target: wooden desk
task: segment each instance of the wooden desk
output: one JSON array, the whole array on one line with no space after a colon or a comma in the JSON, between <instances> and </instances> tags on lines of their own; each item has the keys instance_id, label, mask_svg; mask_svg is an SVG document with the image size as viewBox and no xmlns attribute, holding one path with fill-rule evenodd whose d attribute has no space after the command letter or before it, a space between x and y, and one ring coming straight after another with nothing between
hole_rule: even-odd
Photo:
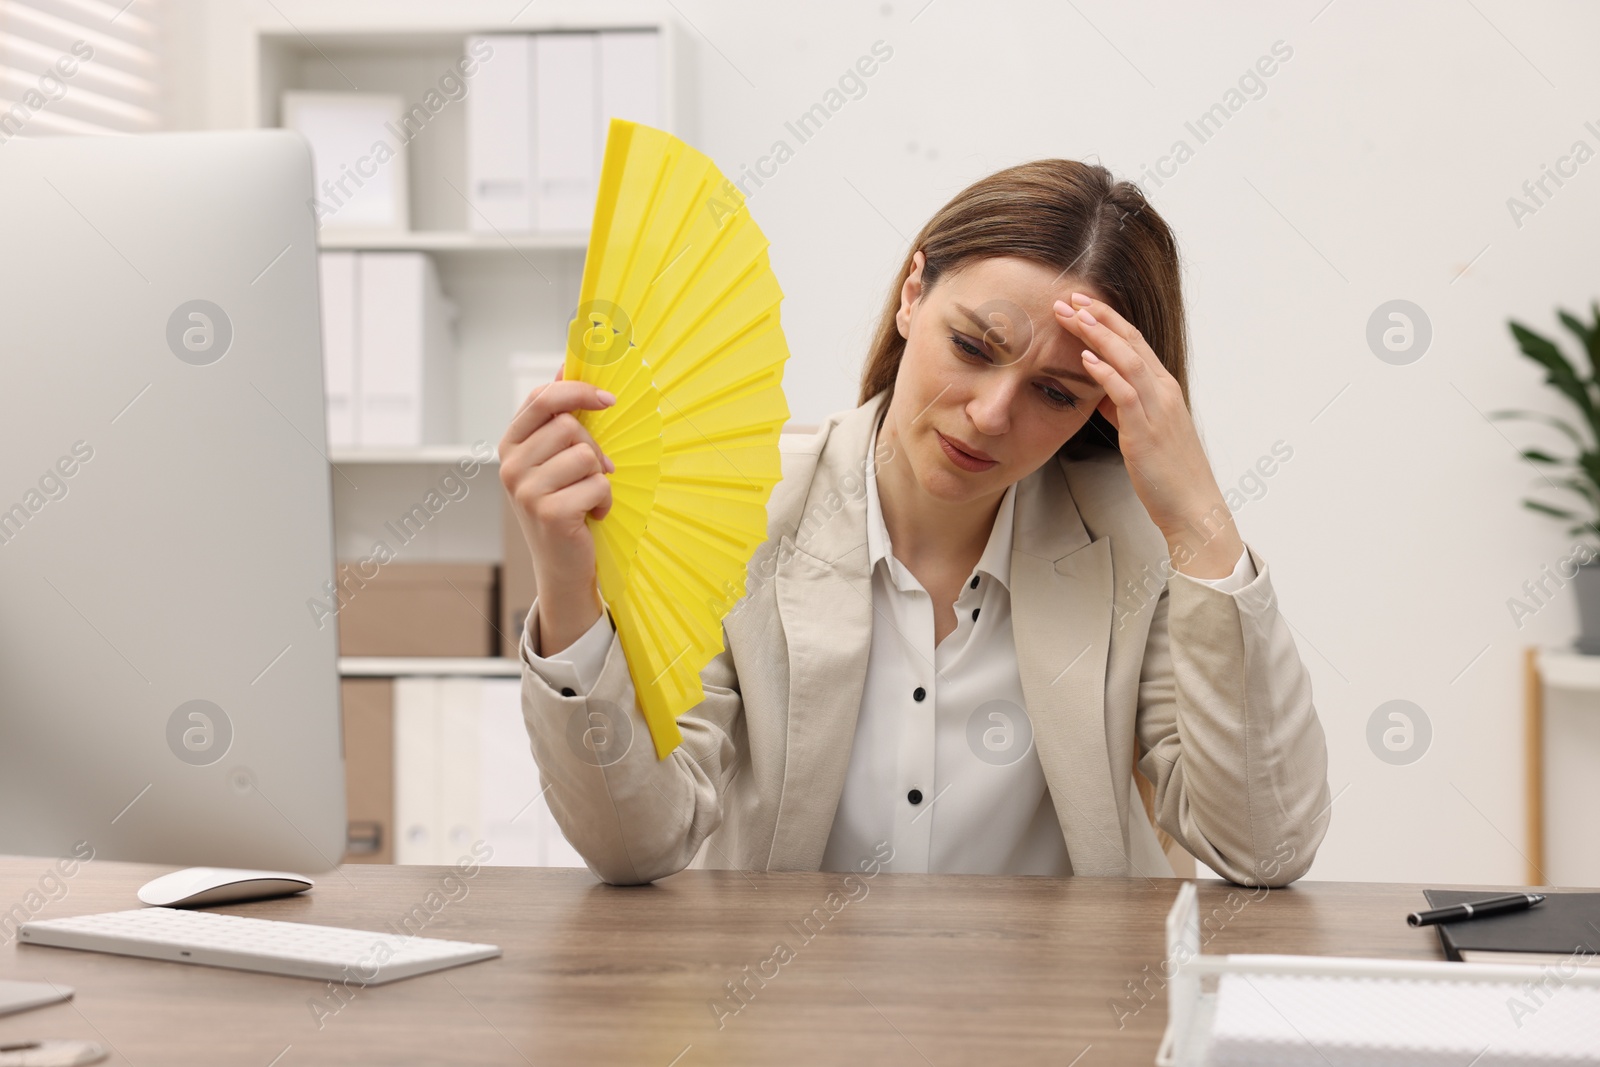
<instances>
[{"instance_id":1,"label":"wooden desk","mask_svg":"<svg viewBox=\"0 0 1600 1067\"><path fill-rule=\"evenodd\" d=\"M0 925L0 978L51 981L76 987L75 1000L0 1019L0 1041L71 1037L93 1039L115 1049L108 1064L295 1066L309 1064L638 1064L647 1067L764 1063L829 1064L1151 1064L1165 1021L1163 920L1181 882L1173 880L896 875L885 873L844 886L844 874L688 871L648 887L605 887L586 871L488 867L450 884L453 868L350 865L322 879L311 894L221 909L262 917L380 930L421 905L424 935L498 943L502 958L362 990L319 1023L310 1003L329 991L314 981L17 944L13 925ZM1434 932L1408 928L1402 915L1424 903L1418 886L1308 882L1271 893L1207 881L1199 888L1208 952L1275 952L1441 959ZM169 868L94 861L84 864L36 918L133 908L137 885ZM0 909L26 908L50 862L0 856ZM724 983L744 978L749 967L751 996L735 1014ZM799 926L817 908L809 939ZM793 957L773 959L780 941Z\"/></svg>"}]
</instances>

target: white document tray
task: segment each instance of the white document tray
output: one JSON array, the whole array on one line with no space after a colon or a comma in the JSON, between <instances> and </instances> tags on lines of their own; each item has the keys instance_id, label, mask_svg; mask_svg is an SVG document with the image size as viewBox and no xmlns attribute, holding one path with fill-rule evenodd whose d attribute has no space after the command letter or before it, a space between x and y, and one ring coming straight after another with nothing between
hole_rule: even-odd
<instances>
[{"instance_id":1,"label":"white document tray","mask_svg":"<svg viewBox=\"0 0 1600 1067\"><path fill-rule=\"evenodd\" d=\"M1397 979L1438 985L1439 1002L1446 1005L1454 990L1485 983L1521 987L1523 983L1550 988L1551 967L1521 965L1281 955L1245 955L1209 956L1200 954L1200 920L1196 884L1185 883L1166 919L1167 964L1161 971L1173 971L1168 984L1168 1022L1156 1059L1157 1067L1211 1067L1213 1026L1218 1005L1216 992L1202 992L1202 977L1228 975ZM1518 1058L1511 1049L1500 1049L1483 1062L1600 1064L1600 1042L1597 1038L1590 1055L1564 1059ZM1600 993L1600 968L1573 966L1573 975L1561 974L1559 986ZM1403 1029L1390 1026L1382 1036L1404 1039ZM1342 1063L1367 1062L1348 1053L1335 1061ZM1352 1032L1364 1025L1365 1019L1357 1016L1348 1023ZM1600 1036L1600 1018L1595 1019L1596 1034ZM1554 1000L1542 997L1538 1007Z\"/></svg>"}]
</instances>

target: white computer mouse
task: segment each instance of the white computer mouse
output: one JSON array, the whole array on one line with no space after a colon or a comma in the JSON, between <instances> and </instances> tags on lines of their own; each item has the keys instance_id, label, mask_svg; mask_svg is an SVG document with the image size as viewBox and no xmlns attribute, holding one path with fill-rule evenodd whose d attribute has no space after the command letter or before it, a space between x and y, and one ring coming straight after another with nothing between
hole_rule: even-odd
<instances>
[{"instance_id":1,"label":"white computer mouse","mask_svg":"<svg viewBox=\"0 0 1600 1067\"><path fill-rule=\"evenodd\" d=\"M189 907L266 898L302 892L313 887L314 883L310 878L290 872L221 868L195 867L182 869L156 878L143 885L137 892L138 899L147 905L167 907Z\"/></svg>"}]
</instances>

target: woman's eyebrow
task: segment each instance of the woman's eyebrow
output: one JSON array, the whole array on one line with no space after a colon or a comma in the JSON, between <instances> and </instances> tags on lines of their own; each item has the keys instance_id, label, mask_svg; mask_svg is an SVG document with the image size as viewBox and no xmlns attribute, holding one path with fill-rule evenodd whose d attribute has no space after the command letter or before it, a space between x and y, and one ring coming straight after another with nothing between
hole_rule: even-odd
<instances>
[{"instance_id":1,"label":"woman's eyebrow","mask_svg":"<svg viewBox=\"0 0 1600 1067\"><path fill-rule=\"evenodd\" d=\"M1065 368L1053 367L1038 368L1043 372L1061 377L1076 380L1094 387L1098 387L1098 383L1091 377L1084 373Z\"/></svg>"},{"instance_id":2,"label":"woman's eyebrow","mask_svg":"<svg viewBox=\"0 0 1600 1067\"><path fill-rule=\"evenodd\" d=\"M980 336L985 342L1000 348L1007 348L1004 344L997 343L986 335L996 328L996 324L984 322L973 310L957 302L952 305L980 329ZM1097 388L1099 383L1085 373L1062 367L1051 366L1036 368L1041 372L1055 375L1059 377L1075 380Z\"/></svg>"},{"instance_id":3,"label":"woman's eyebrow","mask_svg":"<svg viewBox=\"0 0 1600 1067\"><path fill-rule=\"evenodd\" d=\"M980 336L985 342L1000 348L1008 348L1007 344L997 344L989 335L990 331L998 331L1004 336L1009 323L1000 323L986 322L973 310L957 302L952 305L967 317L980 331ZM1030 323L1030 339L1031 337L1031 321Z\"/></svg>"}]
</instances>

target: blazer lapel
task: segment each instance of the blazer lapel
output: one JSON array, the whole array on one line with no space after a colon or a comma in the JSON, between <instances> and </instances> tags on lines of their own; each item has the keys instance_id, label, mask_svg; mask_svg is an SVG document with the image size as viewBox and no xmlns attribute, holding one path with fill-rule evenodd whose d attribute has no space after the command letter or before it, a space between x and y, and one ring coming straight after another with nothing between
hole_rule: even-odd
<instances>
[{"instance_id":1,"label":"blazer lapel","mask_svg":"<svg viewBox=\"0 0 1600 1067\"><path fill-rule=\"evenodd\" d=\"M868 666L872 628L872 589L867 557L864 461L882 395L846 413L827 438L802 511L801 524L789 554L780 553L775 592L786 648L790 684L784 776L768 869L816 870L821 862L845 780Z\"/></svg>"},{"instance_id":2,"label":"blazer lapel","mask_svg":"<svg viewBox=\"0 0 1600 1067\"><path fill-rule=\"evenodd\" d=\"M1130 871L1108 751L1105 701L1106 677L1113 610L1113 583L1110 538L1104 535L1091 541L1058 459L1054 458L1018 484L1010 579L1013 630L1021 682L1039 756L1076 874L1121 874Z\"/></svg>"}]
</instances>

